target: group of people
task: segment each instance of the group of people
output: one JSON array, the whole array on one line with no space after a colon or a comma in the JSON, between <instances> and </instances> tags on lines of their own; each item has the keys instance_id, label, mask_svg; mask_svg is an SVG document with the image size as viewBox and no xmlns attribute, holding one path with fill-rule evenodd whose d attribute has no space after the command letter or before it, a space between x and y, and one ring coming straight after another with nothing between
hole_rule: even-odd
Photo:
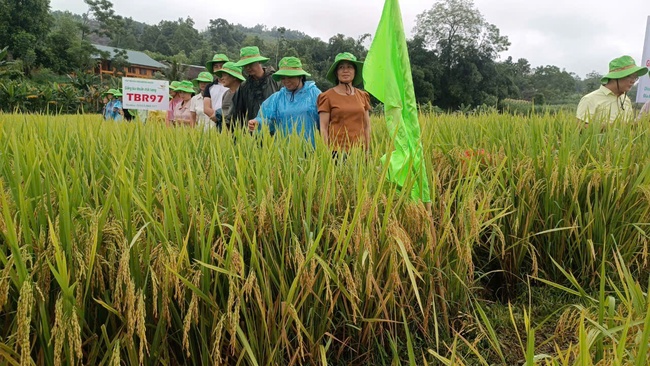
<instances>
[{"instance_id":1,"label":"group of people","mask_svg":"<svg viewBox=\"0 0 650 366\"><path fill-rule=\"evenodd\" d=\"M114 89L110 89L102 94L102 98L103 106L102 114L105 120L122 120L124 115L121 98L122 94L120 90Z\"/></svg>"},{"instance_id":2,"label":"group of people","mask_svg":"<svg viewBox=\"0 0 650 366\"><path fill-rule=\"evenodd\" d=\"M122 101L123 95L121 89L110 89L101 94L103 105L102 114L105 120L114 121L129 121L133 120L138 116L144 119L146 116L146 111L127 109L123 108Z\"/></svg>"},{"instance_id":3,"label":"group of people","mask_svg":"<svg viewBox=\"0 0 650 366\"><path fill-rule=\"evenodd\" d=\"M231 62L225 54L217 54L206 65L207 72L200 73L193 85L188 81L172 83L169 90L174 96L170 102L168 125L180 125L197 126L204 129L214 128L231 130L238 127L247 127L252 133L267 127L271 134L285 134L297 133L314 145L317 129L326 143L336 150L347 150L356 145L368 148L370 136L370 95L354 86L361 84L363 63L350 53L342 53L337 56L326 77L336 86L322 93L308 77L312 76L304 69L300 59L296 57L285 57L280 60L278 71L267 65L269 58L262 56L257 46L241 48L239 61ZM194 96L192 86L197 86L200 92Z\"/></svg>"},{"instance_id":4,"label":"group of people","mask_svg":"<svg viewBox=\"0 0 650 366\"><path fill-rule=\"evenodd\" d=\"M618 121L630 121L635 118L633 105L627 94L632 88L637 81L648 73L648 67L641 66L637 66L633 58L629 56L622 56L612 60L609 64L609 71L606 75L602 77L600 87L596 90L584 96L581 100L577 108L576 116L578 121L582 124L587 125L591 122L595 121L612 123ZM637 121L650 115L650 100L642 108L636 119Z\"/></svg>"},{"instance_id":5,"label":"group of people","mask_svg":"<svg viewBox=\"0 0 650 366\"><path fill-rule=\"evenodd\" d=\"M202 72L192 81L175 81L170 84L170 102L166 122L168 126L184 126L197 127L207 130L214 128L223 129L225 120L230 121L233 96L239 89L241 84L246 80L242 73L242 67L235 63L230 61L225 54L216 54L206 65L206 71Z\"/></svg>"},{"instance_id":6,"label":"group of people","mask_svg":"<svg viewBox=\"0 0 650 366\"><path fill-rule=\"evenodd\" d=\"M204 130L246 128L253 133L267 127L271 134L289 134L296 133L315 145L316 131L334 151L346 151L356 145L368 149L370 140L370 103L368 93L355 87L362 83L363 63L350 53L345 52L337 55L326 76L334 86L323 93L312 81L307 81L311 75L304 69L301 60L296 57L285 57L281 60L277 71L267 65L269 59L260 54L257 46L241 48L239 61L231 62L225 54L217 54L205 65L208 71L202 72L193 80L174 81L170 83L170 95L169 108L165 119L168 126L183 126L198 127ZM578 121L586 125L593 121L604 121L631 120L634 116L634 109L627 94L639 78L648 74L648 67L637 66L631 56L623 56L610 61L609 71L601 80L601 86L581 99L576 114ZM103 114L106 120L132 119L135 113L122 108L120 89L110 89L104 94L105 102ZM650 114L650 101L644 105L637 119Z\"/></svg>"},{"instance_id":7,"label":"group of people","mask_svg":"<svg viewBox=\"0 0 650 366\"><path fill-rule=\"evenodd\" d=\"M310 75L303 67L301 60L296 57L285 57L280 60L278 70L266 65L270 59L261 55L257 46L241 48L239 61L231 62L225 54L217 54L205 65L208 71L202 72L193 80L174 81L170 83L170 99L166 119L167 126L183 126L196 127L206 130L214 128L231 130L245 128L254 133L266 128L273 134L285 135L295 133L303 137L313 145L318 131L326 143L335 151L346 151L357 145L367 149L370 141L370 99L368 93L355 87L362 83L363 63L350 53L339 53L327 74L327 79L335 86L322 93L313 81L309 81ZM104 110L114 113L115 105L108 102ZM105 112L105 119L117 119L110 116ZM108 90L115 96L115 90Z\"/></svg>"}]
</instances>

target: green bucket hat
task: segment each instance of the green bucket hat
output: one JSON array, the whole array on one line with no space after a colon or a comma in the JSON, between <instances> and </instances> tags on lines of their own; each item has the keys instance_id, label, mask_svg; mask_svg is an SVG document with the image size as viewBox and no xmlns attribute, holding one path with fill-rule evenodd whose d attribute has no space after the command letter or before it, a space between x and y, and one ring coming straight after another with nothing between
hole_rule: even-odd
<instances>
[{"instance_id":1,"label":"green bucket hat","mask_svg":"<svg viewBox=\"0 0 650 366\"><path fill-rule=\"evenodd\" d=\"M222 69L218 70L215 74L217 77L221 77L222 73L226 73L242 81L245 81L245 78L242 73L242 68L236 65L236 63L232 62L228 62L223 65Z\"/></svg>"},{"instance_id":2,"label":"green bucket hat","mask_svg":"<svg viewBox=\"0 0 650 366\"><path fill-rule=\"evenodd\" d=\"M176 91L179 85L180 85L180 81L172 81L169 86L169 89L173 91Z\"/></svg>"},{"instance_id":3,"label":"green bucket hat","mask_svg":"<svg viewBox=\"0 0 650 366\"><path fill-rule=\"evenodd\" d=\"M192 94L196 93L195 92L194 86L192 82L188 80L184 80L180 82L179 81L178 87L177 85L176 91L182 92L186 92Z\"/></svg>"},{"instance_id":4,"label":"green bucket hat","mask_svg":"<svg viewBox=\"0 0 650 366\"><path fill-rule=\"evenodd\" d=\"M224 54L215 54L212 59L206 63L206 68L208 72L212 73L214 63L224 63L229 62L229 58Z\"/></svg>"},{"instance_id":5,"label":"green bucket hat","mask_svg":"<svg viewBox=\"0 0 650 366\"><path fill-rule=\"evenodd\" d=\"M193 80L193 84L196 88L200 82L210 83L213 81L213 77L211 73L206 71L205 72L198 73L200 74Z\"/></svg>"},{"instance_id":6,"label":"green bucket hat","mask_svg":"<svg viewBox=\"0 0 650 366\"><path fill-rule=\"evenodd\" d=\"M241 49L240 54L240 60L235 65L241 67L257 62L265 63L270 59L262 56L261 55L258 47L254 46L248 46L250 47L245 47Z\"/></svg>"},{"instance_id":7,"label":"green bucket hat","mask_svg":"<svg viewBox=\"0 0 650 366\"><path fill-rule=\"evenodd\" d=\"M101 96L105 96L109 94L111 95L115 95L116 92L119 92L115 89L111 89L113 88L109 89L101 94Z\"/></svg>"},{"instance_id":8,"label":"green bucket hat","mask_svg":"<svg viewBox=\"0 0 650 366\"><path fill-rule=\"evenodd\" d=\"M356 66L355 75L353 82L353 85L358 85L362 83L363 76L362 74L363 66L363 62L357 60L355 56L348 52L340 53L335 57L335 62L330 68L326 76L326 79L334 84L337 84L337 80L336 71L338 66L340 62L345 61L350 62Z\"/></svg>"},{"instance_id":9,"label":"green bucket hat","mask_svg":"<svg viewBox=\"0 0 650 366\"><path fill-rule=\"evenodd\" d=\"M609 73L602 77L601 82L602 84L606 84L610 79L621 79L631 75L636 74L639 78L649 72L647 67L637 66L633 58L629 56L623 56L612 60L609 64Z\"/></svg>"},{"instance_id":10,"label":"green bucket hat","mask_svg":"<svg viewBox=\"0 0 650 366\"><path fill-rule=\"evenodd\" d=\"M272 75L274 80L279 81L282 76L294 77L299 76L303 76L310 77L310 74L303 70L301 60L295 57L285 57L280 60L279 66L279 70Z\"/></svg>"},{"instance_id":11,"label":"green bucket hat","mask_svg":"<svg viewBox=\"0 0 650 366\"><path fill-rule=\"evenodd\" d=\"M114 91L113 95L116 97L122 97L123 95L120 89L114 89Z\"/></svg>"}]
</instances>

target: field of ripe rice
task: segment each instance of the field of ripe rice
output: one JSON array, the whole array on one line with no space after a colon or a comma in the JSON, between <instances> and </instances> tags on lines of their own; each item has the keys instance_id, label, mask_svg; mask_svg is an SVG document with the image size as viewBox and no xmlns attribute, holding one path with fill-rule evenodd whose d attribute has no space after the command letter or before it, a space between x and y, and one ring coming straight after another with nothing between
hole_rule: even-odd
<instances>
[{"instance_id":1,"label":"field of ripe rice","mask_svg":"<svg viewBox=\"0 0 650 366\"><path fill-rule=\"evenodd\" d=\"M106 123L98 116L0 115L0 365L486 365L647 365L650 343L650 302L647 295L650 272L650 126L646 124L578 127L572 115L517 117L495 114L421 116L424 152L433 200L431 218L425 208L385 180L386 171L379 160L391 145L381 117L373 117L373 140L369 156L358 150L336 161L320 142L314 149L300 139L220 133L152 125Z\"/></svg>"}]
</instances>

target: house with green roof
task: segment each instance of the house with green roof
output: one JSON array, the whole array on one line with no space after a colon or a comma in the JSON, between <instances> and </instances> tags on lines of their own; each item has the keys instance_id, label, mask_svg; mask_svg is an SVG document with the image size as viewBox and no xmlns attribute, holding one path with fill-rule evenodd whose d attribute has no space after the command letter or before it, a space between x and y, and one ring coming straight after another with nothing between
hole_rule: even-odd
<instances>
[{"instance_id":1,"label":"house with green roof","mask_svg":"<svg viewBox=\"0 0 650 366\"><path fill-rule=\"evenodd\" d=\"M98 60L95 70L100 76L106 74L121 76L140 78L153 78L155 72L158 72L167 66L156 61L146 54L142 52L94 44L93 45L99 52L93 55L94 59ZM117 70L114 60L117 55L125 55L127 64L122 70L124 71Z\"/></svg>"}]
</instances>

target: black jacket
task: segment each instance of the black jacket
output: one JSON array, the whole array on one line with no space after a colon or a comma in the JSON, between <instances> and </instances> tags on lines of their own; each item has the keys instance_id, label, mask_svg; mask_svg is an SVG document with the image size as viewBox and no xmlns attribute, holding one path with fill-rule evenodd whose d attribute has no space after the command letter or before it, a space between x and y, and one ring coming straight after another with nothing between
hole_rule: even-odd
<instances>
[{"instance_id":1,"label":"black jacket","mask_svg":"<svg viewBox=\"0 0 650 366\"><path fill-rule=\"evenodd\" d=\"M249 76L241 85L233 97L232 113L231 116L236 126L245 126L249 120L256 117L263 101L267 99L272 94L280 90L280 85L270 76L275 72L274 68L264 68L265 73L263 78L256 80Z\"/></svg>"}]
</instances>

